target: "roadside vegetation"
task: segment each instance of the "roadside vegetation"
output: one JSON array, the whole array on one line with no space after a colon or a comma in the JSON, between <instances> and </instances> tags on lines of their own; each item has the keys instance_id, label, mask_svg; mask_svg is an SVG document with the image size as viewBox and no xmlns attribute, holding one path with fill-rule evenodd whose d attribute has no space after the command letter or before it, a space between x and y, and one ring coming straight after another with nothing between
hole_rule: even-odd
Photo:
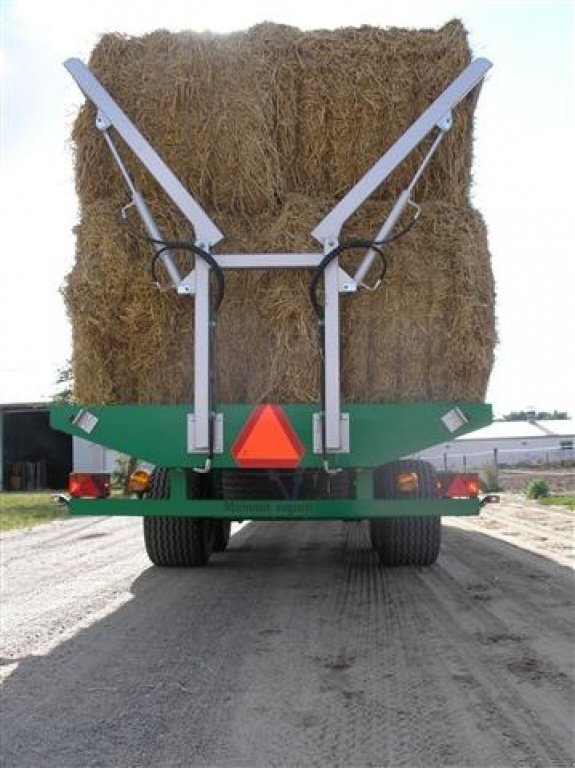
<instances>
[{"instance_id":1,"label":"roadside vegetation","mask_svg":"<svg viewBox=\"0 0 575 768\"><path fill-rule=\"evenodd\" d=\"M54 501L54 492L0 492L0 532L20 528L24 528L36 525L67 516L67 509L65 504L61 504Z\"/></svg>"},{"instance_id":2,"label":"roadside vegetation","mask_svg":"<svg viewBox=\"0 0 575 768\"><path fill-rule=\"evenodd\" d=\"M550 489L548 482L542 479L533 479L527 489L526 494L527 498L532 499L540 499L549 496Z\"/></svg>"},{"instance_id":3,"label":"roadside vegetation","mask_svg":"<svg viewBox=\"0 0 575 768\"><path fill-rule=\"evenodd\" d=\"M561 495L550 495L538 498L537 502L543 505L557 505L564 506L571 510L575 511L575 494L565 494Z\"/></svg>"}]
</instances>

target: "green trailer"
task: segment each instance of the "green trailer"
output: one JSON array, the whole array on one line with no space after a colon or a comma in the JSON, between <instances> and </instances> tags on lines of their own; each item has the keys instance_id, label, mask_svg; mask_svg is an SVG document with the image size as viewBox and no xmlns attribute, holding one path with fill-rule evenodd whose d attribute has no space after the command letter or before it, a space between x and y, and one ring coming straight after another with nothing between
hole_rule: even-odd
<instances>
[{"instance_id":1,"label":"green trailer","mask_svg":"<svg viewBox=\"0 0 575 768\"><path fill-rule=\"evenodd\" d=\"M131 193L131 203L121 211L125 218L132 206L138 211L154 253L153 267L161 263L169 276L173 290L185 300L194 297L194 400L188 405L59 405L52 408L51 425L57 429L132 456L155 467L149 476L140 470L133 478L133 495L121 497L110 496L109 477L95 473L71 474L69 508L74 515L142 515L147 552L154 564L166 566L205 566L212 552L226 549L232 520L369 520L371 542L386 565L430 565L439 555L442 516L477 514L486 499L480 499L478 480L474 475L444 476L429 463L408 457L432 445L452 439L492 422L489 405L469 402L364 404L340 401L340 294L376 288L386 274L385 244L405 233L396 231L397 222L409 205L417 218L419 210L412 197L414 187L452 124L452 109L481 82L492 64L483 58L472 62L310 233L323 246L319 253L212 254L212 248L224 236L90 71L79 60L71 59L64 65L97 109L96 122ZM311 272L310 299L317 315L322 364L320 401L316 404L221 404L214 389L212 334L225 290L225 271L231 269L304 269ZM431 133L433 142L409 185L402 193L374 239L340 243L342 225L403 160ZM194 239L166 242L114 144L117 132L192 225ZM343 270L338 258L351 247L365 252L354 275ZM194 255L194 268L182 276L173 255L182 249ZM364 283L378 263L381 269L374 285Z\"/></svg>"}]
</instances>

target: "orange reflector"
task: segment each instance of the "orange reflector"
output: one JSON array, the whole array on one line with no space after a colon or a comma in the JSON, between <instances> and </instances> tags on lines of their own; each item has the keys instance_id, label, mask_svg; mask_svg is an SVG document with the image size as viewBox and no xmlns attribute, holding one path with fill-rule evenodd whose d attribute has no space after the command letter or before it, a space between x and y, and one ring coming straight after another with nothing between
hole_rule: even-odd
<instances>
[{"instance_id":1,"label":"orange reflector","mask_svg":"<svg viewBox=\"0 0 575 768\"><path fill-rule=\"evenodd\" d=\"M128 480L128 491L131 493L143 493L150 489L151 481L151 476L147 471L141 469L133 471Z\"/></svg>"},{"instance_id":2,"label":"orange reflector","mask_svg":"<svg viewBox=\"0 0 575 768\"><path fill-rule=\"evenodd\" d=\"M397 491L401 493L412 493L418 491L419 483L419 479L416 471L399 473L396 478L396 483Z\"/></svg>"},{"instance_id":3,"label":"orange reflector","mask_svg":"<svg viewBox=\"0 0 575 768\"><path fill-rule=\"evenodd\" d=\"M239 466L246 468L293 468L298 465L305 451L303 446L282 408L277 405L266 404L257 406L251 414L232 447L232 455Z\"/></svg>"},{"instance_id":4,"label":"orange reflector","mask_svg":"<svg viewBox=\"0 0 575 768\"><path fill-rule=\"evenodd\" d=\"M69 476L69 492L72 497L77 498L104 498L110 495L111 482L109 474L82 473L71 473Z\"/></svg>"}]
</instances>

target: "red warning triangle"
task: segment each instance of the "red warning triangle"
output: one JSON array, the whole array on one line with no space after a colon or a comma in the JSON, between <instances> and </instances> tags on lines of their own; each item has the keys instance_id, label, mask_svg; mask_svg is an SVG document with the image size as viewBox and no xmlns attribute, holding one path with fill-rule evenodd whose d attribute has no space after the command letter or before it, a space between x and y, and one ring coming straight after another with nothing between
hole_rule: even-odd
<instances>
[{"instance_id":1,"label":"red warning triangle","mask_svg":"<svg viewBox=\"0 0 575 768\"><path fill-rule=\"evenodd\" d=\"M256 407L232 446L232 454L238 465L245 468L295 468L299 463L305 451L303 446L282 408L278 405L264 404Z\"/></svg>"}]
</instances>

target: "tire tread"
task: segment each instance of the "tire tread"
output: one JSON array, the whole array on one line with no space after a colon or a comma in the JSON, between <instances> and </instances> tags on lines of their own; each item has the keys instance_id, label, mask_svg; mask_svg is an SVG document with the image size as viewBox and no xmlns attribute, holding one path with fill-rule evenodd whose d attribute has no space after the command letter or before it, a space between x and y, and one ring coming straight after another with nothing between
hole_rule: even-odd
<instances>
[{"instance_id":1,"label":"tire tread","mask_svg":"<svg viewBox=\"0 0 575 768\"><path fill-rule=\"evenodd\" d=\"M151 561L157 566L178 567L200 567L206 565L212 549L208 544L209 538L207 528L210 524L210 521L184 517L167 517L145 516L143 520L144 539L146 551ZM149 497L155 499L168 499L168 473L166 469L157 469L153 472ZM192 479L193 489L199 496L200 488L200 480Z\"/></svg>"},{"instance_id":2,"label":"tire tread","mask_svg":"<svg viewBox=\"0 0 575 768\"><path fill-rule=\"evenodd\" d=\"M372 519L370 523L370 533L373 548L377 550L381 564L389 566L427 566L433 564L438 558L441 542L441 519L438 515L431 517L396 517ZM402 498L437 498L436 473L432 465L427 462L415 460L401 460L379 467L374 473L374 497L382 499L398 498L395 489L396 477L399 472L417 471L419 478L419 486L418 491L408 495L402 495Z\"/></svg>"}]
</instances>

